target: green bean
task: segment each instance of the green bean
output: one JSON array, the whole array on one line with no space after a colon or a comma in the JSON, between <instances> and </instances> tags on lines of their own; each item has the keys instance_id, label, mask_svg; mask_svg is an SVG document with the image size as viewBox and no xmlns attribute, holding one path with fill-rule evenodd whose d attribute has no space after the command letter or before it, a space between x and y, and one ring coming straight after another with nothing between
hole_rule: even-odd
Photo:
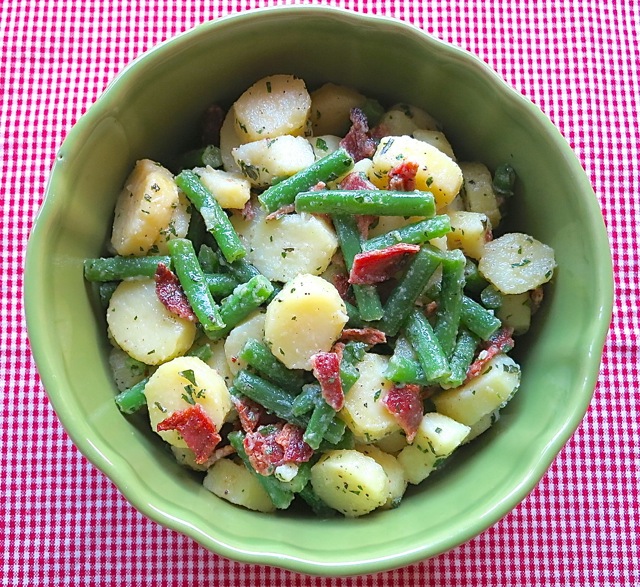
<instances>
[{"instance_id":1,"label":"green bean","mask_svg":"<svg viewBox=\"0 0 640 587\"><path fill-rule=\"evenodd\" d=\"M343 392L346 394L360 377L360 373L357 368L357 364L363 359L367 349L367 345L364 342L350 341L345 346L342 352L342 358L340 362L340 376Z\"/></svg>"},{"instance_id":2,"label":"green bean","mask_svg":"<svg viewBox=\"0 0 640 587\"><path fill-rule=\"evenodd\" d=\"M362 247L363 251L368 251L382 249L399 243L422 244L432 239L440 237L445 235L451 231L450 219L448 215L443 214L431 218L425 219L391 231L379 236L363 242Z\"/></svg>"},{"instance_id":3,"label":"green bean","mask_svg":"<svg viewBox=\"0 0 640 587\"><path fill-rule=\"evenodd\" d=\"M355 440L353 434L346 426L345 422L336 416L325 433L324 441L318 449L321 453L327 450L340 449L353 449L355 445Z\"/></svg>"},{"instance_id":4,"label":"green bean","mask_svg":"<svg viewBox=\"0 0 640 587\"><path fill-rule=\"evenodd\" d=\"M476 262L467 257L466 262L464 276L465 274L465 293L472 296L478 295L488 284L488 283L480 273Z\"/></svg>"},{"instance_id":5,"label":"green bean","mask_svg":"<svg viewBox=\"0 0 640 587\"><path fill-rule=\"evenodd\" d=\"M214 145L207 145L207 146L185 152L180 158L178 162L178 167L180 170L187 169L192 169L196 167L203 167L210 166L213 168L219 168L223 165L220 148Z\"/></svg>"},{"instance_id":6,"label":"green bean","mask_svg":"<svg viewBox=\"0 0 640 587\"><path fill-rule=\"evenodd\" d=\"M487 340L501 327L501 321L491 312L487 310L480 304L476 302L467 296L463 296L462 300L461 317L461 323L469 330L477 335L483 340Z\"/></svg>"},{"instance_id":7,"label":"green bean","mask_svg":"<svg viewBox=\"0 0 640 587\"><path fill-rule=\"evenodd\" d=\"M397 334L411 312L417 299L425 288L431 276L444 259L442 253L429 245L424 245L414 257L405 274L388 299L384 307L384 314L378 326L383 331L388 335L393 336Z\"/></svg>"},{"instance_id":8,"label":"green bean","mask_svg":"<svg viewBox=\"0 0 640 587\"><path fill-rule=\"evenodd\" d=\"M262 475L254 469L251 463L244 447L244 439L245 435L240 430L229 433L228 438L229 442L243 462L247 469L253 474L263 487L278 510L288 508L294 498L294 493L287 488L283 487L282 482L272 475Z\"/></svg>"},{"instance_id":9,"label":"green bean","mask_svg":"<svg viewBox=\"0 0 640 587\"><path fill-rule=\"evenodd\" d=\"M504 197L510 197L514 195L514 186L517 178L515 170L510 164L505 163L498 166L494 172L493 181L493 188L495 193Z\"/></svg>"},{"instance_id":10,"label":"green bean","mask_svg":"<svg viewBox=\"0 0 640 587\"><path fill-rule=\"evenodd\" d=\"M361 328L365 325L362 319L359 311L357 307L347 301L343 300L347 311L348 319L348 326L354 328Z\"/></svg>"},{"instance_id":11,"label":"green bean","mask_svg":"<svg viewBox=\"0 0 640 587\"><path fill-rule=\"evenodd\" d=\"M260 271L256 268L244 258L238 259L232 262L228 262L224 257L220 251L218 251L218 259L222 267L226 268L240 283L248 282L250 279L256 276L261 275Z\"/></svg>"},{"instance_id":12,"label":"green bean","mask_svg":"<svg viewBox=\"0 0 640 587\"><path fill-rule=\"evenodd\" d=\"M302 498L317 516L325 518L336 515L337 511L328 506L321 498L317 496L310 483L309 482L299 493L300 497Z\"/></svg>"},{"instance_id":13,"label":"green bean","mask_svg":"<svg viewBox=\"0 0 640 587\"><path fill-rule=\"evenodd\" d=\"M319 448L324 437L336 414L336 412L324 399L319 385L310 384L306 387L305 392L312 396L314 401L314 408L303 436L303 440L316 451Z\"/></svg>"},{"instance_id":14,"label":"green bean","mask_svg":"<svg viewBox=\"0 0 640 587\"><path fill-rule=\"evenodd\" d=\"M172 264L170 256L158 256L126 257L116 256L114 257L88 259L84 261L84 274L87 281L96 282L119 281L128 278L139 277L143 276L152 277L155 275L158 265L161 263L168 267Z\"/></svg>"},{"instance_id":15,"label":"green bean","mask_svg":"<svg viewBox=\"0 0 640 587\"><path fill-rule=\"evenodd\" d=\"M425 377L424 372L414 349L404 335L400 335L397 339L393 354L391 356L385 373L385 377L394 382L401 383L413 383L421 385L427 385L431 383Z\"/></svg>"},{"instance_id":16,"label":"green bean","mask_svg":"<svg viewBox=\"0 0 640 587\"><path fill-rule=\"evenodd\" d=\"M312 411L316 405L317 393L315 386L311 384L308 384L303 387L301 392L296 396L292 404L292 413L296 416L301 416Z\"/></svg>"},{"instance_id":17,"label":"green bean","mask_svg":"<svg viewBox=\"0 0 640 587\"><path fill-rule=\"evenodd\" d=\"M433 195L429 192L414 192L378 190L368 191L362 190L329 190L327 191L312 191L299 193L295 198L295 207L297 212L337 214L374 215L399 216L425 216L430 217L435 214L435 203Z\"/></svg>"},{"instance_id":18,"label":"green bean","mask_svg":"<svg viewBox=\"0 0 640 587\"><path fill-rule=\"evenodd\" d=\"M205 332L209 336L225 327L225 322L221 319L220 311L207 286L206 279L197 258L192 244L189 240L177 238L170 240L167 244L176 273L186 296L196 316L200 322Z\"/></svg>"},{"instance_id":19,"label":"green bean","mask_svg":"<svg viewBox=\"0 0 640 587\"><path fill-rule=\"evenodd\" d=\"M262 275L259 275L251 278L248 282L238 285L229 296L222 301L219 309L221 318L225 325L224 327L210 334L209 337L213 340L219 339L226 335L245 318L252 312L262 305L271 295L273 291L273 287L270 281Z\"/></svg>"},{"instance_id":20,"label":"green bean","mask_svg":"<svg viewBox=\"0 0 640 587\"><path fill-rule=\"evenodd\" d=\"M255 339L251 338L246 343L237 357L242 360L255 369L264 377L274 383L293 393L299 393L304 383L303 375L301 371L296 371L288 369L279 361L275 357L267 346Z\"/></svg>"},{"instance_id":21,"label":"green bean","mask_svg":"<svg viewBox=\"0 0 640 587\"><path fill-rule=\"evenodd\" d=\"M186 195L199 211L204 220L207 230L211 233L227 261L232 262L245 256L246 251L227 215L215 198L202 183L196 173L185 169L175 179L177 185Z\"/></svg>"},{"instance_id":22,"label":"green bean","mask_svg":"<svg viewBox=\"0 0 640 587\"><path fill-rule=\"evenodd\" d=\"M498 310L502 305L503 295L494 285L490 284L480 292L480 301L483 306L488 309L493 310Z\"/></svg>"},{"instance_id":23,"label":"green bean","mask_svg":"<svg viewBox=\"0 0 640 587\"><path fill-rule=\"evenodd\" d=\"M297 464L297 474L289 481L283 481L279 480L283 488L288 490L295 494L303 490L308 484L311 477L311 462L303 462Z\"/></svg>"},{"instance_id":24,"label":"green bean","mask_svg":"<svg viewBox=\"0 0 640 587\"><path fill-rule=\"evenodd\" d=\"M213 352L209 344L205 343L196 347L192 347L186 354L189 356L194 356L206 362L213 356Z\"/></svg>"},{"instance_id":25,"label":"green bean","mask_svg":"<svg viewBox=\"0 0 640 587\"><path fill-rule=\"evenodd\" d=\"M206 244L202 244L199 249L198 254L198 260L202 268L205 273L218 273L221 268L221 264L218 258L216 251L211 247Z\"/></svg>"},{"instance_id":26,"label":"green bean","mask_svg":"<svg viewBox=\"0 0 640 587\"><path fill-rule=\"evenodd\" d=\"M474 358L479 339L476 335L472 333L465 328L461 328L456 343L453 353L450 360L450 374L443 383L448 387L458 387L465 381L466 377L467 371Z\"/></svg>"},{"instance_id":27,"label":"green bean","mask_svg":"<svg viewBox=\"0 0 640 587\"><path fill-rule=\"evenodd\" d=\"M303 415L297 417L293 412L293 404L296 397L295 395L272 383L261 377L250 372L245 369L241 369L237 374L234 380L233 386L236 391L248 397L264 407L270 412L282 419L305 428L308 422L308 418Z\"/></svg>"},{"instance_id":28,"label":"green bean","mask_svg":"<svg viewBox=\"0 0 640 587\"><path fill-rule=\"evenodd\" d=\"M106 282L100 282L98 285L98 294L100 302L102 308L107 309L109 305L110 299L120 282L116 281L108 281Z\"/></svg>"},{"instance_id":29,"label":"green bean","mask_svg":"<svg viewBox=\"0 0 640 587\"><path fill-rule=\"evenodd\" d=\"M220 273L205 273L205 279L208 288L214 298L222 298L231 294L239 284L237 280L232 276Z\"/></svg>"},{"instance_id":30,"label":"green bean","mask_svg":"<svg viewBox=\"0 0 640 587\"><path fill-rule=\"evenodd\" d=\"M372 98L368 98L360 107L363 113L365 114L369 128L372 128L377 125L380 120L385 113L385 109L378 100Z\"/></svg>"},{"instance_id":31,"label":"green bean","mask_svg":"<svg viewBox=\"0 0 640 587\"><path fill-rule=\"evenodd\" d=\"M264 191L258 198L263 208L270 212L274 212L282 207L293 203L297 194L314 186L320 182L328 182L336 179L344 174L353 167L354 161L344 148L340 148L317 161L305 169L282 181Z\"/></svg>"},{"instance_id":32,"label":"green bean","mask_svg":"<svg viewBox=\"0 0 640 587\"><path fill-rule=\"evenodd\" d=\"M212 235L208 232L202 215L198 213L194 213L194 206L189 207L191 213L190 218L189 225L186 238L192 242L195 250L200 250L201 246L206 244L207 246L210 244L215 245L215 240Z\"/></svg>"},{"instance_id":33,"label":"green bean","mask_svg":"<svg viewBox=\"0 0 640 587\"><path fill-rule=\"evenodd\" d=\"M446 357L434 332L428 320L420 310L414 309L410 314L407 321L405 332L408 340L415 350L419 362L422 367L426 380L431 381L436 381L450 374L448 362Z\"/></svg>"},{"instance_id":34,"label":"green bean","mask_svg":"<svg viewBox=\"0 0 640 587\"><path fill-rule=\"evenodd\" d=\"M453 250L444 256L443 265L442 285L439 299L435 315L435 321L434 332L446 357L450 357L455 345L460 322L461 306L464 284L464 272L466 261L464 254L458 250Z\"/></svg>"},{"instance_id":35,"label":"green bean","mask_svg":"<svg viewBox=\"0 0 640 587\"><path fill-rule=\"evenodd\" d=\"M144 389L150 378L145 378L131 387L121 392L115 397L115 401L120 411L126 414L131 414L143 407L146 403L146 398L144 394Z\"/></svg>"},{"instance_id":36,"label":"green bean","mask_svg":"<svg viewBox=\"0 0 640 587\"><path fill-rule=\"evenodd\" d=\"M335 215L332 219L343 255L347 270L350 271L352 266L355 255L361 252L360 238L355 219L353 217L345 215ZM365 321L371 321L380 319L383 314L382 306L375 286L371 285L352 285L357 304L357 308L360 314L360 318Z\"/></svg>"}]
</instances>

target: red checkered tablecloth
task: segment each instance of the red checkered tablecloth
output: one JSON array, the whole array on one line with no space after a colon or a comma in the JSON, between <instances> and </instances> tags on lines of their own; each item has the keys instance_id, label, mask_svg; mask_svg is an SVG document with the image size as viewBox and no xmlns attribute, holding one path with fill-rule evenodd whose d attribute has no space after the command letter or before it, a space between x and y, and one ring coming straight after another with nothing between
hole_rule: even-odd
<instances>
[{"instance_id":1,"label":"red checkered tablecloth","mask_svg":"<svg viewBox=\"0 0 640 587\"><path fill-rule=\"evenodd\" d=\"M51 408L31 357L23 316L22 273L27 240L57 149L73 124L128 62L150 47L201 22L251 8L285 2L256 0L209 2L197 0L1 0L2 60L0 64L1 200L0 375L4 383L0 415L0 585L5 586L169 585L432 586L572 586L635 587L640 585L640 462L638 389L640 280L639 272L640 182L638 111L640 104L640 3L636 0L349 0L329 3L359 12L397 17L477 54L547 114L573 146L598 195L609 234L614 258L616 304L595 396L584 421L536 489L513 512L477 538L439 557L397 571L345 579L312 578L281 570L236 563L211 554L186 537L156 525L132 509L107 478L90 465L69 440Z\"/></svg>"}]
</instances>

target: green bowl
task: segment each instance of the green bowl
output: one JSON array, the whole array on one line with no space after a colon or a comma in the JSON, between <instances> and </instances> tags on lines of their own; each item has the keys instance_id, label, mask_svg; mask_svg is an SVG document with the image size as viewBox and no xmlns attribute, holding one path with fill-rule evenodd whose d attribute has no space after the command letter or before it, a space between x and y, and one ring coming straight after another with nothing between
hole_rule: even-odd
<instances>
[{"instance_id":1,"label":"green bowl","mask_svg":"<svg viewBox=\"0 0 640 587\"><path fill-rule=\"evenodd\" d=\"M532 490L581 421L592 397L612 308L612 269L608 242L598 203L583 169L568 144L540 110L508 86L480 60L401 22L328 8L299 6L252 11L206 23L146 53L124 70L70 132L60 150L52 170L45 200L33 229L27 252L25 291L28 330L35 360L54 409L79 450L114 482L132 504L151 519L187 535L215 553L241 561L278 566L310 574L334 576L370 573L403 566L441 553L474 537L502 518ZM136 159L148 157L167 162L192 144L202 110L213 101L227 105L258 78L273 73L295 73L313 87L327 80L352 86L388 104L403 101L422 106L439 119L461 159L481 160L491 167L508 160L517 170L521 185L511 207L508 229L525 231L554 247L559 268L532 330L519 342L516 354L524 373L520 391L495 427L459 452L448 466L408 492L400 508L353 519L319 520L300 512L258 514L227 504L204 489L198 478L179 466L141 419L125 419L115 407L103 314L83 277L83 259L105 254L116 195Z\"/></svg>"}]
</instances>

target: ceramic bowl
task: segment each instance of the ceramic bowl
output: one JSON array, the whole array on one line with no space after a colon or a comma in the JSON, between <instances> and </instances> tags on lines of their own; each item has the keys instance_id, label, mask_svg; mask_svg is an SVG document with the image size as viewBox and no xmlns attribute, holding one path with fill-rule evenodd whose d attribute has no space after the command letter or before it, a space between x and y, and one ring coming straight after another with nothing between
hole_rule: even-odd
<instances>
[{"instance_id":1,"label":"ceramic bowl","mask_svg":"<svg viewBox=\"0 0 640 587\"><path fill-rule=\"evenodd\" d=\"M185 534L212 551L236 560L278 566L310 574L338 576L369 573L398 567L443 553L484 531L515 507L536 485L583 418L593 394L612 306L612 273L609 246L597 199L570 145L540 110L501 80L481 60L401 22L328 8L295 6L252 11L206 23L151 50L128 66L70 131L57 156L42 207L28 244L25 289L28 330L35 360L51 402L66 430L81 452L115 483L127 500L152 520ZM462 448L447 466L418 487L411 488L399 508L355 519L320 520L298 511L266 515L241 509L212 496L195 476L179 466L143 420L125 418L114 405L104 318L90 287L83 280L83 259L106 254L115 199L136 158L148 157L166 162L192 145L202 110L212 102L228 105L257 79L272 73L295 73L313 87L327 81L353 86L388 105L401 101L420 105L440 120L460 159L481 160L491 168L508 160L518 171L519 187L510 209L507 228L530 233L555 248L559 268L531 331L519 341L515 354L523 369L522 387L497 424L476 441Z\"/></svg>"}]
</instances>

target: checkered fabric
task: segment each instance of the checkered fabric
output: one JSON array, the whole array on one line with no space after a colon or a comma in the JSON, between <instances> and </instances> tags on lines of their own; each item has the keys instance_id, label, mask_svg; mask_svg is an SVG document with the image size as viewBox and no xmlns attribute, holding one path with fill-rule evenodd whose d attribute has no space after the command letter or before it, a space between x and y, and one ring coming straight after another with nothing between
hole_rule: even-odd
<instances>
[{"instance_id":1,"label":"checkered fabric","mask_svg":"<svg viewBox=\"0 0 640 587\"><path fill-rule=\"evenodd\" d=\"M248 9L280 3L276 0L213 1L189 0L2 0L0 7L2 58L0 65L1 201L0 376L4 382L0 415L0 585L5 586L173 585L290 586L496 586L631 587L640 585L639 533L640 453L638 390L640 279L639 273L640 181L638 111L640 100L640 3L636 0L347 0L329 3L358 12L396 17L477 54L547 114L573 146L598 195L610 237L614 261L616 304L595 397L583 423L531 495L503 520L470 542L438 557L396 571L346 579L312 578L273 568L239 564L212 554L185 537L157 525L133 510L108 479L88 463L69 440L47 400L29 350L23 315L22 270L27 240L57 149L71 127L125 65L152 46L201 22Z\"/></svg>"}]
</instances>

